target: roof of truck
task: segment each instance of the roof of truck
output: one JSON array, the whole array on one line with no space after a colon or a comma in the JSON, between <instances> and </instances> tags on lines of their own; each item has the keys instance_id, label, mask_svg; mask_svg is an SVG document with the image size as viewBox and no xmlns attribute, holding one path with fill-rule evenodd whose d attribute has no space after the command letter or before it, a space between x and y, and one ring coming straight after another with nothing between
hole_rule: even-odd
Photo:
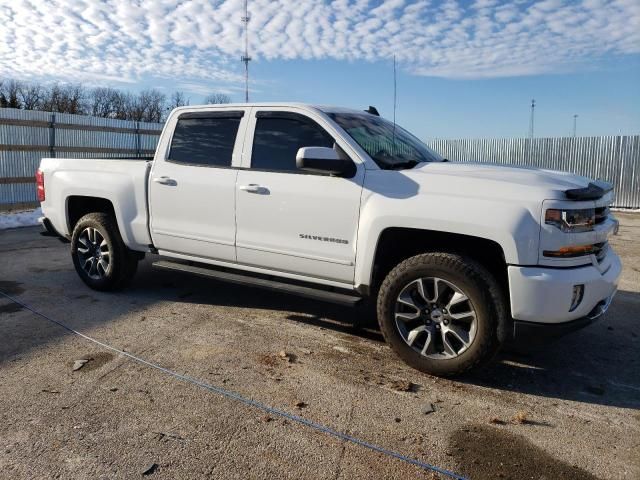
<instances>
[{"instance_id":1,"label":"roof of truck","mask_svg":"<svg viewBox=\"0 0 640 480\"><path fill-rule=\"evenodd\" d=\"M249 103L238 103L218 104L198 105L179 107L175 110L187 110L191 111L203 108L224 108L235 107L239 108L254 107L293 107L307 109L319 110L325 113L363 113L366 109L359 110L336 106L313 104L297 102L251 102Z\"/></svg>"}]
</instances>

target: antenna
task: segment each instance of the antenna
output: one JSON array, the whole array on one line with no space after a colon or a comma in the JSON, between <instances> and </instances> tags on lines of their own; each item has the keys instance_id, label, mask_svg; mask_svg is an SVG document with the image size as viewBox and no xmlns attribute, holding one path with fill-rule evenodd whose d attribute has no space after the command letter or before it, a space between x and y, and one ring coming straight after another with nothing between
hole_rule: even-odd
<instances>
[{"instance_id":1,"label":"antenna","mask_svg":"<svg viewBox=\"0 0 640 480\"><path fill-rule=\"evenodd\" d=\"M576 138L576 134L577 120L578 116L579 115L575 114L573 116L573 138Z\"/></svg>"},{"instance_id":2,"label":"antenna","mask_svg":"<svg viewBox=\"0 0 640 480\"><path fill-rule=\"evenodd\" d=\"M248 50L248 23L250 19L248 12L248 0L244 0L244 6L245 14L241 19L244 25L245 41L245 49L244 54L241 58L241 60L245 65L245 102L249 103L249 63L251 60Z\"/></svg>"},{"instance_id":3,"label":"antenna","mask_svg":"<svg viewBox=\"0 0 640 480\"><path fill-rule=\"evenodd\" d=\"M530 116L529 133L529 138L533 140L534 134L534 111L536 103L534 98L531 101L531 112Z\"/></svg>"}]
</instances>

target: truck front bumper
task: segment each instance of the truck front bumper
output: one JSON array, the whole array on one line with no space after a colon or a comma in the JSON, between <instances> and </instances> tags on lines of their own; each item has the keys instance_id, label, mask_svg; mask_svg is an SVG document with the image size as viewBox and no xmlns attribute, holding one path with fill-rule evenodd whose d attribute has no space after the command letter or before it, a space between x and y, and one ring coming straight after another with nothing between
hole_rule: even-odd
<instances>
[{"instance_id":1,"label":"truck front bumper","mask_svg":"<svg viewBox=\"0 0 640 480\"><path fill-rule=\"evenodd\" d=\"M536 330L547 325L551 331L571 330L587 324L604 314L616 291L622 268L619 258L611 249L601 263L575 268L553 268L508 266L511 311L516 331L526 329L527 325ZM573 304L575 288L582 288L582 299L577 305Z\"/></svg>"},{"instance_id":2,"label":"truck front bumper","mask_svg":"<svg viewBox=\"0 0 640 480\"><path fill-rule=\"evenodd\" d=\"M584 317L566 322L556 323L545 323L526 321L513 320L513 329L508 340L512 345L519 347L537 347L549 341L563 336L569 333L587 326L605 314L614 296L615 291L611 296L599 303L590 314Z\"/></svg>"}]
</instances>

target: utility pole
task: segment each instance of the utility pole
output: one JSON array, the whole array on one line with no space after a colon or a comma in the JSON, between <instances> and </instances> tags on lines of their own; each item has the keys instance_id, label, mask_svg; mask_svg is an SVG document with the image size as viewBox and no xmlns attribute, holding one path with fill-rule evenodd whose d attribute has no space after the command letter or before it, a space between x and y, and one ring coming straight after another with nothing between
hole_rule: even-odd
<instances>
[{"instance_id":1,"label":"utility pole","mask_svg":"<svg viewBox=\"0 0 640 480\"><path fill-rule=\"evenodd\" d=\"M245 65L245 102L249 103L249 63L251 60L248 50L249 49L248 42L248 23L250 19L248 12L248 0L244 0L244 5L245 15L241 19L244 24L245 36L245 49L244 54L241 58L241 60Z\"/></svg>"},{"instance_id":2,"label":"utility pole","mask_svg":"<svg viewBox=\"0 0 640 480\"><path fill-rule=\"evenodd\" d=\"M396 60L396 56L394 53L393 58L393 145L395 149L395 142L396 122L396 118L397 96L397 81Z\"/></svg>"},{"instance_id":3,"label":"utility pole","mask_svg":"<svg viewBox=\"0 0 640 480\"><path fill-rule=\"evenodd\" d=\"M573 116L573 138L576 138L576 134L577 120L578 116L579 115L575 114Z\"/></svg>"},{"instance_id":4,"label":"utility pole","mask_svg":"<svg viewBox=\"0 0 640 480\"><path fill-rule=\"evenodd\" d=\"M529 138L533 140L534 134L534 111L536 103L535 104L535 99L531 99L531 111L530 115L529 132Z\"/></svg>"}]
</instances>

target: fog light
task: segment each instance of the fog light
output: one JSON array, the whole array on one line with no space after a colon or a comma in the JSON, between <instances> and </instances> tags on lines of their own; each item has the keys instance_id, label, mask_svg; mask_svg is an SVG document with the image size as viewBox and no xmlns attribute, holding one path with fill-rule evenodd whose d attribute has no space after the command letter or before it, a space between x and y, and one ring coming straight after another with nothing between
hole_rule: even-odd
<instances>
[{"instance_id":1,"label":"fog light","mask_svg":"<svg viewBox=\"0 0 640 480\"><path fill-rule=\"evenodd\" d=\"M571 304L569 312L573 311L578 307L581 302L583 298L584 292L584 284L574 285L573 290Z\"/></svg>"}]
</instances>

